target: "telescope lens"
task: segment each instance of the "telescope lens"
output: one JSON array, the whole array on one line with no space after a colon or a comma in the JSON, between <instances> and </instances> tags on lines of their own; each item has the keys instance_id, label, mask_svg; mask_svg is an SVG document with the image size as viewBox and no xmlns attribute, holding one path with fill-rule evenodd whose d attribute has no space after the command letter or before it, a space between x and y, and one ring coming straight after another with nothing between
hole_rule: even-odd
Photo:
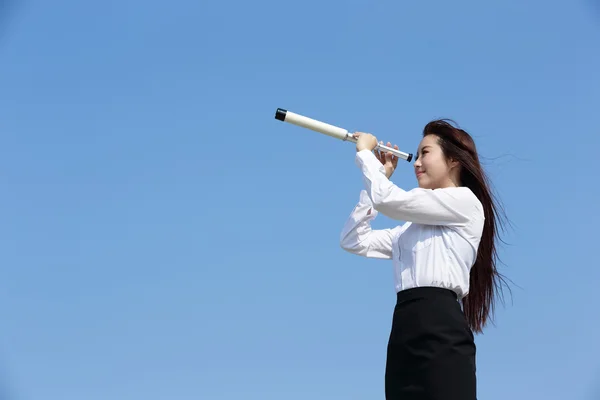
<instances>
[{"instance_id":1,"label":"telescope lens","mask_svg":"<svg viewBox=\"0 0 600 400\"><path fill-rule=\"evenodd\" d=\"M285 121L287 110L279 108L276 110L275 119L282 121Z\"/></svg>"}]
</instances>

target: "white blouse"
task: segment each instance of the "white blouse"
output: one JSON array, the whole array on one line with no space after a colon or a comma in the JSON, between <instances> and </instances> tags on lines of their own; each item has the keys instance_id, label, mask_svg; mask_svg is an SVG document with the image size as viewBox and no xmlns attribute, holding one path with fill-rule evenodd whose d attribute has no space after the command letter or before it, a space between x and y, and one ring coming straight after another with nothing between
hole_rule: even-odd
<instances>
[{"instance_id":1,"label":"white blouse","mask_svg":"<svg viewBox=\"0 0 600 400\"><path fill-rule=\"evenodd\" d=\"M393 184L385 175L384 167L371 151L363 150L356 153L356 163L361 169L366 190L361 191L359 200L343 227L340 238L341 247L348 252L366 257L393 260L395 290L399 291L416 287L431 286L445 288L455 291L460 299L468 294L470 270L476 259L485 219L482 204L468 187L451 187L433 190L418 188L406 191ZM404 223L393 228L375 230L371 228L371 222L379 213Z\"/></svg>"}]
</instances>

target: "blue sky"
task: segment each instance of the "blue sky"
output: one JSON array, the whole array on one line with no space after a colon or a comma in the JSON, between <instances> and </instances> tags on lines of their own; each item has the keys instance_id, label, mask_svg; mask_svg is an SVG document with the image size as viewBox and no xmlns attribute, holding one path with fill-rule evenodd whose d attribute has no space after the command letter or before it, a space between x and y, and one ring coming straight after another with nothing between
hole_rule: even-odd
<instances>
[{"instance_id":1,"label":"blue sky","mask_svg":"<svg viewBox=\"0 0 600 400\"><path fill-rule=\"evenodd\" d=\"M600 4L596 1L415 2L228 2L167 2L128 0L102 2L15 0L0 8L0 247L2 270L0 281L0 392L7 399L81 400L382 399L385 353L394 300L391 263L352 256L339 248L339 233L362 188L353 145L274 120L277 106L353 130L368 131L408 152L416 149L423 126L432 118L451 117L473 135L512 225L501 248L502 272L515 283L486 334L477 336L479 398L489 400L522 399L597 399L600 395L600 323L597 317L600 267L596 254L600 191L596 155L600 141L597 121L600 110ZM400 163L392 181L408 190L416 185L410 163ZM374 227L391 227L395 222L380 216Z\"/></svg>"}]
</instances>

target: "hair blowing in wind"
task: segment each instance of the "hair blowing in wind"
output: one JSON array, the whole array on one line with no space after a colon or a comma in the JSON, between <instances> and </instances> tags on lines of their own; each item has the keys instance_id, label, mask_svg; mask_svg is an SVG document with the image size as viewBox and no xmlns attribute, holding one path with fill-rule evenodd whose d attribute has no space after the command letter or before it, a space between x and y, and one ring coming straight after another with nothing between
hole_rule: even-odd
<instances>
[{"instance_id":1,"label":"hair blowing in wind","mask_svg":"<svg viewBox=\"0 0 600 400\"><path fill-rule=\"evenodd\" d=\"M504 212L490 188L489 181L480 163L475 144L471 136L463 130L454 126L451 120L442 119L430 122L424 127L423 136L434 134L440 137L439 143L446 157L451 158L459 162L461 166L460 179L462 185L468 187L482 203L485 217L485 222L476 260L470 272L470 286L468 295L462 300L464 313L469 325L474 332L481 333L489 320L493 320L497 296L502 293L503 276L498 272L497 265L498 261L497 244L499 237L499 227L503 228L505 217Z\"/></svg>"}]
</instances>

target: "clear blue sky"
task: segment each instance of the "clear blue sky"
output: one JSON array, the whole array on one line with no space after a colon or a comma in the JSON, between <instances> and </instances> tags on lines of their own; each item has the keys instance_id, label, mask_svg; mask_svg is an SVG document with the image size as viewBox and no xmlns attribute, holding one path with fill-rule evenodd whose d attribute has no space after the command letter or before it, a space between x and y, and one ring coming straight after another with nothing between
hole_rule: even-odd
<instances>
[{"instance_id":1,"label":"clear blue sky","mask_svg":"<svg viewBox=\"0 0 600 400\"><path fill-rule=\"evenodd\" d=\"M394 300L391 263L352 256L339 248L339 233L362 188L353 145L274 120L277 106L354 130L368 131L408 152L416 149L423 126L432 118L451 117L474 136L512 225L500 250L504 274L514 282L513 292L486 333L477 337L479 399L600 399L600 349L598 232L600 196L597 155L600 139L600 4L596 1L507 1L493 5L476 1L367 2L191 1L168 2L127 0L101 2L13 0L0 9L0 262L0 383L3 399L46 400L229 400L382 399L385 354ZM407 190L416 185L410 164L401 162L392 180ZM390 227L396 222L380 217L374 226Z\"/></svg>"}]
</instances>

